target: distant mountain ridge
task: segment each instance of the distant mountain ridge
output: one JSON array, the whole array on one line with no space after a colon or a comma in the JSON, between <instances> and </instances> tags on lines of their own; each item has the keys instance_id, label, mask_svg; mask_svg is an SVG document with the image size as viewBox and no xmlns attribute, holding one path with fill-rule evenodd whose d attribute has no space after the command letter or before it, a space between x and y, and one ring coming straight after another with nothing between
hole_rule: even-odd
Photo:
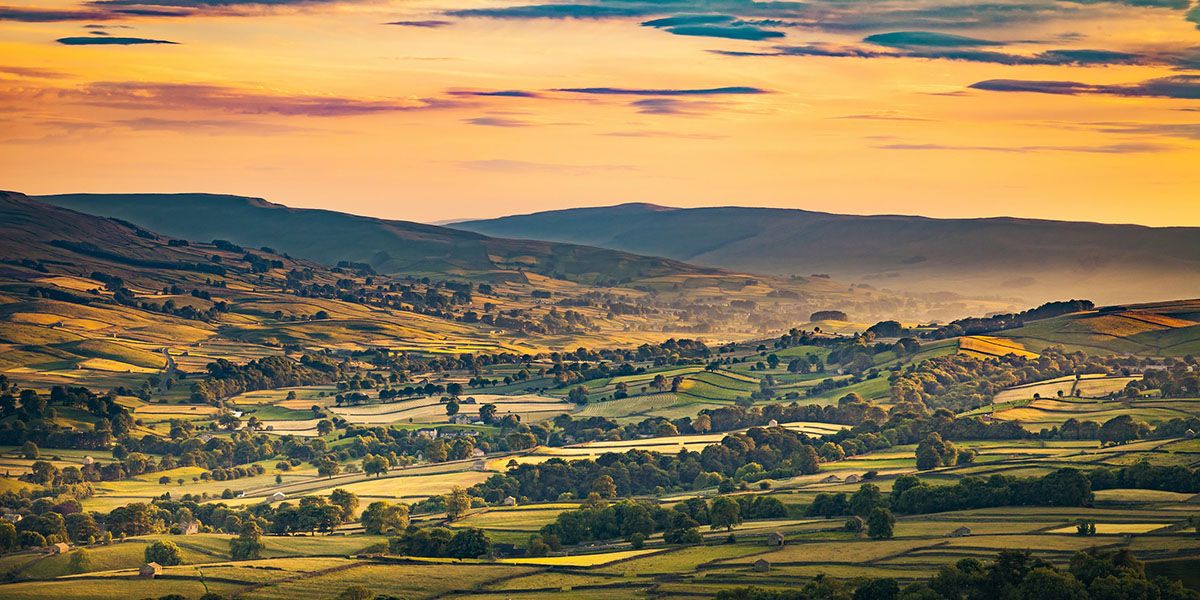
<instances>
[{"instance_id":1,"label":"distant mountain ridge","mask_svg":"<svg viewBox=\"0 0 1200 600\"><path fill-rule=\"evenodd\" d=\"M624 204L616 206L560 210L456 223L455 228L496 236L586 244L638 253L668 257L697 264L756 273L808 275L815 272L900 289L937 290L1019 297L1031 303L1070 297L1086 297L1101 302L1149 301L1156 298L1193 296L1200 287L1200 227L1153 227L1013 218L945 219L898 215L854 216L793 209L724 207L682 209L646 204Z\"/></svg>"},{"instance_id":2,"label":"distant mountain ridge","mask_svg":"<svg viewBox=\"0 0 1200 600\"><path fill-rule=\"evenodd\" d=\"M367 263L380 273L427 273L472 275L523 270L583 283L614 283L664 275L714 273L719 270L693 266L671 259L642 256L608 249L533 240L504 240L472 232L412 222L366 217L328 210L292 208L258 198L194 193L190 194L71 194L33 197L41 201L80 212L123 219L164 234L194 240L224 239L248 246L266 245L291 255L331 265L343 261Z\"/></svg>"}]
</instances>

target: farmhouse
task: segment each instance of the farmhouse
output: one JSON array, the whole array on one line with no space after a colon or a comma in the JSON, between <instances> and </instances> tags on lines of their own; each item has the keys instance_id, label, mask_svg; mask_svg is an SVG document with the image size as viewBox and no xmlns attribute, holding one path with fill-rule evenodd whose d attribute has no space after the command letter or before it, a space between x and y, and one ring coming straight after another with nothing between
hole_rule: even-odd
<instances>
[{"instance_id":1,"label":"farmhouse","mask_svg":"<svg viewBox=\"0 0 1200 600\"><path fill-rule=\"evenodd\" d=\"M754 562L752 567L753 571L758 572L768 572L771 566L769 561L760 558Z\"/></svg>"},{"instance_id":2,"label":"farmhouse","mask_svg":"<svg viewBox=\"0 0 1200 600\"><path fill-rule=\"evenodd\" d=\"M507 496L503 499L502 504L504 506L517 506L517 500L512 496Z\"/></svg>"},{"instance_id":3,"label":"farmhouse","mask_svg":"<svg viewBox=\"0 0 1200 600\"><path fill-rule=\"evenodd\" d=\"M66 554L70 549L69 545L65 543L56 543L48 546L49 554L53 555L57 555Z\"/></svg>"},{"instance_id":4,"label":"farmhouse","mask_svg":"<svg viewBox=\"0 0 1200 600\"><path fill-rule=\"evenodd\" d=\"M951 531L948 535L948 537L965 537L971 535L971 529L967 527L963 526Z\"/></svg>"},{"instance_id":5,"label":"farmhouse","mask_svg":"<svg viewBox=\"0 0 1200 600\"><path fill-rule=\"evenodd\" d=\"M841 479L835 475L829 475L821 480L821 483L837 483L841 482Z\"/></svg>"},{"instance_id":6,"label":"farmhouse","mask_svg":"<svg viewBox=\"0 0 1200 600\"><path fill-rule=\"evenodd\" d=\"M286 498L286 494L282 492L276 492L270 497L271 501L280 501Z\"/></svg>"},{"instance_id":7,"label":"farmhouse","mask_svg":"<svg viewBox=\"0 0 1200 600\"><path fill-rule=\"evenodd\" d=\"M781 533L777 531L773 531L767 535L767 545L773 547L781 547L785 545L785 536Z\"/></svg>"},{"instance_id":8,"label":"farmhouse","mask_svg":"<svg viewBox=\"0 0 1200 600\"><path fill-rule=\"evenodd\" d=\"M471 458L482 458L486 456L486 452L479 448L473 448L471 452Z\"/></svg>"},{"instance_id":9,"label":"farmhouse","mask_svg":"<svg viewBox=\"0 0 1200 600\"><path fill-rule=\"evenodd\" d=\"M161 573L162 567L159 563L153 562L149 562L142 565L139 569L139 577L144 578L153 578Z\"/></svg>"},{"instance_id":10,"label":"farmhouse","mask_svg":"<svg viewBox=\"0 0 1200 600\"><path fill-rule=\"evenodd\" d=\"M778 421L776 419L772 419L768 422L767 426L770 428L778 427L779 425Z\"/></svg>"},{"instance_id":11,"label":"farmhouse","mask_svg":"<svg viewBox=\"0 0 1200 600\"><path fill-rule=\"evenodd\" d=\"M861 477L856 474L850 474L845 479L845 483L851 484L854 483L858 483L861 481Z\"/></svg>"}]
</instances>

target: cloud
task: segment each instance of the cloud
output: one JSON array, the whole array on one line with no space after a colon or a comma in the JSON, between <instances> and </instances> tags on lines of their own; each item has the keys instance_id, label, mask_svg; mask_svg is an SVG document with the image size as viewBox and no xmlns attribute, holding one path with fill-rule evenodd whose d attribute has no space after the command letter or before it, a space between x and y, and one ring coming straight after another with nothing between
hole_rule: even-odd
<instances>
[{"instance_id":1,"label":"cloud","mask_svg":"<svg viewBox=\"0 0 1200 600\"><path fill-rule=\"evenodd\" d=\"M1099 123L1095 125L1095 130L1104 133L1127 135L1147 135L1179 138L1196 140L1200 140L1200 123Z\"/></svg>"},{"instance_id":2,"label":"cloud","mask_svg":"<svg viewBox=\"0 0 1200 600\"><path fill-rule=\"evenodd\" d=\"M862 41L883 46L904 48L909 47L969 47L1002 45L1002 43L993 41L957 35L923 31L899 31L868 36Z\"/></svg>"},{"instance_id":3,"label":"cloud","mask_svg":"<svg viewBox=\"0 0 1200 600\"><path fill-rule=\"evenodd\" d=\"M875 148L889 150L930 151L978 151L1012 153L1053 152L1070 152L1104 154L1124 154L1158 152L1171 150L1175 147L1160 144L1144 143L1127 143L1093 146L1059 146L1049 145L1005 146L984 146L898 143L878 146Z\"/></svg>"},{"instance_id":4,"label":"cloud","mask_svg":"<svg viewBox=\"0 0 1200 600\"><path fill-rule=\"evenodd\" d=\"M646 21L641 23L642 26L661 28L694 25L699 25L728 23L736 20L736 17L728 15L712 14L694 14L692 15L679 15Z\"/></svg>"},{"instance_id":5,"label":"cloud","mask_svg":"<svg viewBox=\"0 0 1200 600\"><path fill-rule=\"evenodd\" d=\"M546 5L532 5L491 8L461 9L446 11L447 16L462 17L476 17L506 19L603 19L646 16L658 12L652 8L642 8L631 6L611 6L580 4L548 4Z\"/></svg>"},{"instance_id":6,"label":"cloud","mask_svg":"<svg viewBox=\"0 0 1200 600\"><path fill-rule=\"evenodd\" d=\"M833 119L858 120L902 121L925 121L923 122L933 121L933 119L915 117L892 111L887 112L847 115L836 117L830 117Z\"/></svg>"},{"instance_id":7,"label":"cloud","mask_svg":"<svg viewBox=\"0 0 1200 600\"><path fill-rule=\"evenodd\" d=\"M244 120L202 119L170 119L147 117L140 118L115 120L114 124L135 130L146 131L196 132L215 133L223 131L231 131L241 133L252 132L256 134L278 134L304 132L313 130L287 125Z\"/></svg>"},{"instance_id":8,"label":"cloud","mask_svg":"<svg viewBox=\"0 0 1200 600\"><path fill-rule=\"evenodd\" d=\"M729 86L725 87L689 89L654 89L632 88L596 87L584 88L561 88L553 91L583 94L600 95L643 96L706 96L766 94L771 92L762 88L743 86Z\"/></svg>"},{"instance_id":9,"label":"cloud","mask_svg":"<svg viewBox=\"0 0 1200 600\"><path fill-rule=\"evenodd\" d=\"M996 79L978 82L968 87L979 90L1002 92L1022 92L1063 95L1105 95L1129 97L1147 97L1196 100L1200 98L1200 75L1180 75L1154 79L1130 84L1091 84L1069 81L1016 80L1006 79Z\"/></svg>"},{"instance_id":10,"label":"cloud","mask_svg":"<svg viewBox=\"0 0 1200 600\"><path fill-rule=\"evenodd\" d=\"M759 26L767 24L762 22L753 23L740 20L730 15L710 14L696 14L694 15L679 15L651 20L643 22L643 26L658 28L676 35L708 37L757 41L786 36L783 32L768 29Z\"/></svg>"},{"instance_id":11,"label":"cloud","mask_svg":"<svg viewBox=\"0 0 1200 600\"><path fill-rule=\"evenodd\" d=\"M516 128L533 126L533 123L526 121L504 117L489 116L469 118L463 121L472 125L507 128Z\"/></svg>"},{"instance_id":12,"label":"cloud","mask_svg":"<svg viewBox=\"0 0 1200 600\"><path fill-rule=\"evenodd\" d=\"M408 27L427 28L437 28L444 27L454 24L450 21L442 20L405 20L385 23L388 25Z\"/></svg>"},{"instance_id":13,"label":"cloud","mask_svg":"<svg viewBox=\"0 0 1200 600\"><path fill-rule=\"evenodd\" d=\"M707 37L742 40L758 41L786 36L783 32L765 29L756 26L744 24L734 24L732 25L691 25L665 28L664 30L675 35Z\"/></svg>"},{"instance_id":14,"label":"cloud","mask_svg":"<svg viewBox=\"0 0 1200 600\"><path fill-rule=\"evenodd\" d=\"M665 97L667 98L647 98L634 101L629 104L640 113L658 115L692 115L701 114L701 109L710 107L712 103L683 101L677 98Z\"/></svg>"},{"instance_id":15,"label":"cloud","mask_svg":"<svg viewBox=\"0 0 1200 600\"><path fill-rule=\"evenodd\" d=\"M37 23L79 21L108 20L116 17L106 12L95 10L66 10L31 8L0 6L0 21L11 21Z\"/></svg>"},{"instance_id":16,"label":"cloud","mask_svg":"<svg viewBox=\"0 0 1200 600\"><path fill-rule=\"evenodd\" d=\"M814 44L801 46L777 46L771 51L747 52L716 50L712 52L729 56L798 56L848 58L910 58L987 63L1015 66L1028 65L1069 66L1132 65L1167 65L1182 64L1191 58L1175 55L1144 55L1104 50L1082 49L1055 49L1029 55L1014 54L996 51L955 48L898 48L886 50L878 50L857 46L845 46Z\"/></svg>"},{"instance_id":17,"label":"cloud","mask_svg":"<svg viewBox=\"0 0 1200 600\"><path fill-rule=\"evenodd\" d=\"M213 111L240 114L270 114L288 116L334 117L436 109L458 106L453 101L435 98L397 99L363 99L331 96L297 95L245 90L222 86L201 84L172 84L129 82L103 82L91 84L81 89L59 91L60 95L87 104L134 110L188 110Z\"/></svg>"},{"instance_id":18,"label":"cloud","mask_svg":"<svg viewBox=\"0 0 1200 600\"><path fill-rule=\"evenodd\" d=\"M60 38L56 40L59 44L75 46L92 45L131 45L160 44L173 45L178 43L172 41L133 37L109 37L106 32L93 32L93 36L68 37ZM95 37L98 35L102 37Z\"/></svg>"},{"instance_id":19,"label":"cloud","mask_svg":"<svg viewBox=\"0 0 1200 600\"><path fill-rule=\"evenodd\" d=\"M495 97L526 98L537 98L541 97L540 93L523 90L453 90L447 93L456 96Z\"/></svg>"},{"instance_id":20,"label":"cloud","mask_svg":"<svg viewBox=\"0 0 1200 600\"><path fill-rule=\"evenodd\" d=\"M66 74L59 71L32 67L10 66L0 66L0 74L6 74L24 78L37 79L60 79L66 77Z\"/></svg>"}]
</instances>

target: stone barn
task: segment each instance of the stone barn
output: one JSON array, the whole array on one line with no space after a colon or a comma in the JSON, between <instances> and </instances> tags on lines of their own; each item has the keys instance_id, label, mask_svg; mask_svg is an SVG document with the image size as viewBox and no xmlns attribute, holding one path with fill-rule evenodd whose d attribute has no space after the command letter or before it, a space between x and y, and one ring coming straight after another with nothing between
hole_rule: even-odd
<instances>
[{"instance_id":1,"label":"stone barn","mask_svg":"<svg viewBox=\"0 0 1200 600\"><path fill-rule=\"evenodd\" d=\"M153 562L149 562L142 565L139 569L139 577L144 578L153 578L162 573L162 567L159 563Z\"/></svg>"}]
</instances>

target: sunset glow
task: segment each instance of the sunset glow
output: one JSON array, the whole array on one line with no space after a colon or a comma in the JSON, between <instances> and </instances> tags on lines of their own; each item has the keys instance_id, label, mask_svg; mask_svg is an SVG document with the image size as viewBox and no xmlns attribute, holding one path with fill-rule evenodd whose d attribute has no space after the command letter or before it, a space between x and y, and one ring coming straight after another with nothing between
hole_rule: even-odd
<instances>
[{"instance_id":1,"label":"sunset glow","mask_svg":"<svg viewBox=\"0 0 1200 600\"><path fill-rule=\"evenodd\" d=\"M1005 215L1166 225L1200 225L1200 74L1200 10L1173 0L1122 3L1031 0L996 3L931 2L810 3L715 0L691 3L603 0L541 5L498 2L135 0L26 2L0 9L0 187L30 193L207 191L259 196L286 204L421 221L491 216L567 207L638 201L678 206L761 205L839 212L974 216Z\"/></svg>"}]
</instances>

